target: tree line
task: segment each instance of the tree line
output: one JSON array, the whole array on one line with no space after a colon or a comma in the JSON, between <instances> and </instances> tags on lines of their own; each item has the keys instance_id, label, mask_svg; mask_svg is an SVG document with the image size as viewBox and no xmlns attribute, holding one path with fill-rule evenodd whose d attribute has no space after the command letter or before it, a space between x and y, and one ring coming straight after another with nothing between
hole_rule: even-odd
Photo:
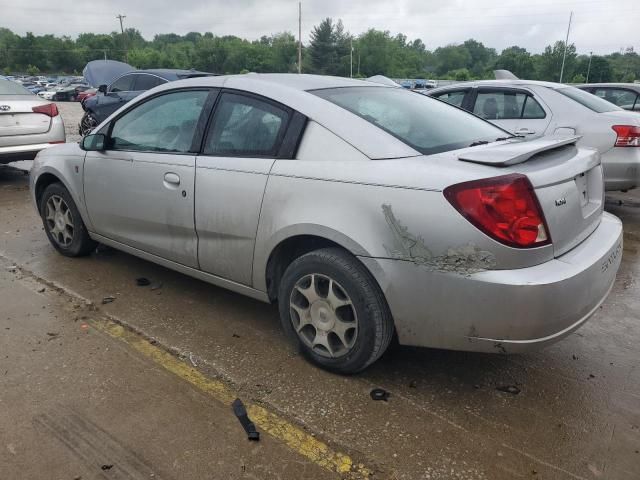
<instances>
[{"instance_id":1,"label":"tree line","mask_svg":"<svg viewBox=\"0 0 640 480\"><path fill-rule=\"evenodd\" d=\"M149 41L135 28L109 34L82 33L76 39L66 36L24 34L20 36L5 28L0 28L0 71L6 74L18 73L79 74L88 61L103 58L124 61L138 68L168 68L193 69L224 74L248 72L297 72L297 39L289 32L282 32L251 41L234 36L217 36L210 32L203 33L191 32L185 35L159 34ZM359 35L353 35L346 31L341 21L326 18L313 28L308 44L303 46L302 72L344 76L364 77L380 74L393 78L429 78L463 80L493 78L493 69L508 69L520 78L558 81L565 43L558 41L546 47L542 53L532 53L519 46L511 46L499 52L474 39L429 50L421 39L410 40L403 34L392 35L389 31L371 29ZM605 55L577 55L575 44L569 44L564 71L565 82L596 82L629 82L640 79L640 56L631 48Z\"/></svg>"}]
</instances>

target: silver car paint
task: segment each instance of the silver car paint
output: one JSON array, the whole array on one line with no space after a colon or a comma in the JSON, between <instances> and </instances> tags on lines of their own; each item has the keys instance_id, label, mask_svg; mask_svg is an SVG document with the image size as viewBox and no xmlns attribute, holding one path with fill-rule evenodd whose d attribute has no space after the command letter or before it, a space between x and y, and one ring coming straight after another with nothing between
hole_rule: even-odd
<instances>
[{"instance_id":1,"label":"silver car paint","mask_svg":"<svg viewBox=\"0 0 640 480\"><path fill-rule=\"evenodd\" d=\"M497 81L478 81L444 87L426 92L431 96L447 91L478 87L497 88L516 88L530 92L547 113L547 120L523 119L517 121L517 126L514 130L509 128L506 120L492 120L496 125L506 128L516 134L525 134L527 139L534 139L546 135L560 134L582 136L577 145L598 149L602 156L606 190L619 190L633 188L640 184L640 148L614 147L616 135L611 127L617 124L640 125L640 118L637 113L620 110L602 113L594 112L575 101L557 92L557 88L565 85L553 83L518 80L501 80ZM522 127L528 129L532 134L521 131ZM545 128L540 124L549 120Z\"/></svg>"},{"instance_id":2,"label":"silver car paint","mask_svg":"<svg viewBox=\"0 0 640 480\"><path fill-rule=\"evenodd\" d=\"M0 128L0 163L2 158L10 155L25 154L42 150L51 147L54 143L64 142L66 138L62 117L58 115L52 118L42 114L34 113L31 108L52 103L37 96L29 94L30 95L0 95L0 105L9 108L0 112L0 116L21 116L18 124L11 127Z\"/></svg>"},{"instance_id":3,"label":"silver car paint","mask_svg":"<svg viewBox=\"0 0 640 480\"><path fill-rule=\"evenodd\" d=\"M357 117L336 112L333 106L301 90L320 81L313 78L246 75L188 80L156 88L151 93L183 86L236 86L300 108L311 120L295 160L245 159L200 156L191 164L192 155L156 155L135 172L129 159L104 158L116 152L86 154L76 145L67 145L39 154L31 174L32 196L43 173L58 176L70 191L93 239L217 285L263 300L268 302L266 274L269 256L282 241L300 235L312 235L333 241L356 255L371 271L386 295L402 343L485 351L499 339L537 343L538 339L565 332L577 325L606 297L620 262L621 228L618 221L603 216L599 157L596 151L568 146L540 154L533 160L503 168L458 160L468 149L425 157ZM524 250L507 247L486 236L455 211L441 193L444 188L454 183L515 172L525 173L532 182L548 220L554 245ZM169 195L162 175L179 165L192 169L195 185L188 184L187 197ZM575 178L589 171L592 180L586 218L579 206L579 192ZM107 172L115 166L132 174L120 185L113 186ZM474 148L485 149L515 148L509 141ZM326 86L362 83L343 79L324 80ZM557 209L555 195L563 195L569 208ZM521 322L514 324L513 312L527 311ZM520 154L536 145L519 142ZM599 278L593 273L608 261L609 265ZM489 319L488 305L502 303ZM191 220L192 229L197 255L188 231ZM562 300L565 304L556 311L550 309ZM175 226L180 211L184 223ZM125 107L132 107L150 92ZM390 156L393 160L370 160ZM139 219L137 230L131 218ZM158 204L147 205L153 197Z\"/></svg>"}]
</instances>

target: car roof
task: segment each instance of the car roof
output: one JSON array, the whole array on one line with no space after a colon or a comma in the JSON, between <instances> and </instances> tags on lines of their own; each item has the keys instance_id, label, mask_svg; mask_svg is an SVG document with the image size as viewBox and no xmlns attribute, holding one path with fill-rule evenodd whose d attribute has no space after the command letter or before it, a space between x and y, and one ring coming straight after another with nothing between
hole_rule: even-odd
<instances>
[{"instance_id":1,"label":"car roof","mask_svg":"<svg viewBox=\"0 0 640 480\"><path fill-rule=\"evenodd\" d=\"M257 73L250 73L241 75L227 75L204 79L200 79L201 81L214 83L218 86L239 80L252 84L270 84L301 91L306 91L329 88L354 87L358 86L363 87L380 87L384 85L366 81L334 76L328 76L308 74L301 74L271 73L267 74Z\"/></svg>"},{"instance_id":2,"label":"car roof","mask_svg":"<svg viewBox=\"0 0 640 480\"><path fill-rule=\"evenodd\" d=\"M640 90L640 84L634 83L625 83L605 82L600 83L592 83L576 85L578 88L591 87L618 87L631 88L636 90Z\"/></svg>"},{"instance_id":3,"label":"car roof","mask_svg":"<svg viewBox=\"0 0 640 480\"><path fill-rule=\"evenodd\" d=\"M193 70L173 69L149 69L145 70L135 70L128 72L122 75L130 74L145 73L155 75L163 78L169 80L175 80L185 78L189 78L193 76L206 76L215 75L215 74Z\"/></svg>"},{"instance_id":4,"label":"car roof","mask_svg":"<svg viewBox=\"0 0 640 480\"><path fill-rule=\"evenodd\" d=\"M476 87L480 86L497 87L513 87L540 86L555 89L570 86L565 84L553 82L532 80L512 79L505 79L503 80L482 80L457 83L433 89L428 92L430 94L442 91L467 87Z\"/></svg>"}]
</instances>

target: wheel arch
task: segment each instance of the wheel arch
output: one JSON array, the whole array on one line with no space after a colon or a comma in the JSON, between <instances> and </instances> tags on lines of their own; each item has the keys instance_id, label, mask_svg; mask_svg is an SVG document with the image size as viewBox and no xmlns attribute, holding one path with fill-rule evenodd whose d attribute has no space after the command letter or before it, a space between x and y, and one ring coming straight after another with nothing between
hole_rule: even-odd
<instances>
[{"instance_id":1,"label":"wheel arch","mask_svg":"<svg viewBox=\"0 0 640 480\"><path fill-rule=\"evenodd\" d=\"M254 287L266 291L270 300L274 302L277 298L277 292L280 278L291 262L302 255L321 248L335 247L340 248L350 253L355 257L362 256L369 256L367 251L356 241L330 228L314 225L307 229L302 226L291 227L273 237L267 250L268 254L254 269ZM378 282L377 276L370 271L373 278ZM366 269L370 269L363 263Z\"/></svg>"}]
</instances>

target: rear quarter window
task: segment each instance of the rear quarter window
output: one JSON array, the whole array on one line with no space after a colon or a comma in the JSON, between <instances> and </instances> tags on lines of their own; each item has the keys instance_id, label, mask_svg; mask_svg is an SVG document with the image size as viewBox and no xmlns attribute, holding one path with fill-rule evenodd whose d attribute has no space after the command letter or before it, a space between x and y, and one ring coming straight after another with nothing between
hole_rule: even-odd
<instances>
[{"instance_id":1,"label":"rear quarter window","mask_svg":"<svg viewBox=\"0 0 640 480\"><path fill-rule=\"evenodd\" d=\"M562 95L597 113L603 113L613 111L618 111L622 109L613 104L606 101L596 96L583 90L573 87L562 87L555 90Z\"/></svg>"}]
</instances>

